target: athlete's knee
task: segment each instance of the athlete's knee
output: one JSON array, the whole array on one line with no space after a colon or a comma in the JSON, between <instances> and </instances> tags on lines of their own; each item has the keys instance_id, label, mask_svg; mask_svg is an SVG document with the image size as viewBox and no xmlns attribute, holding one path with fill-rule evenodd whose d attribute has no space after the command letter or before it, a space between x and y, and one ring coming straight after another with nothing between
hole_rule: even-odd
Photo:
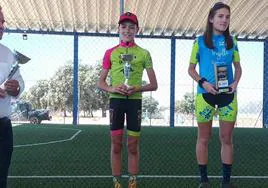
<instances>
[{"instance_id":1,"label":"athlete's knee","mask_svg":"<svg viewBox=\"0 0 268 188\"><path fill-rule=\"evenodd\" d=\"M198 144L204 145L208 145L210 139L210 135L206 137L199 137L197 140Z\"/></svg>"},{"instance_id":2,"label":"athlete's knee","mask_svg":"<svg viewBox=\"0 0 268 188\"><path fill-rule=\"evenodd\" d=\"M115 154L121 153L122 148L122 144L118 143L113 143L112 146L112 152Z\"/></svg>"},{"instance_id":3,"label":"athlete's knee","mask_svg":"<svg viewBox=\"0 0 268 188\"><path fill-rule=\"evenodd\" d=\"M232 145L232 136L227 134L221 134L220 137L221 144L228 145Z\"/></svg>"},{"instance_id":4,"label":"athlete's knee","mask_svg":"<svg viewBox=\"0 0 268 188\"><path fill-rule=\"evenodd\" d=\"M128 145L128 153L133 154L131 155L136 155L138 152L138 139L129 139L128 142L127 147Z\"/></svg>"},{"instance_id":5,"label":"athlete's knee","mask_svg":"<svg viewBox=\"0 0 268 188\"><path fill-rule=\"evenodd\" d=\"M122 147L123 147L122 138L118 137L114 137L113 139L112 137L112 152L115 154L121 153Z\"/></svg>"},{"instance_id":6,"label":"athlete's knee","mask_svg":"<svg viewBox=\"0 0 268 188\"><path fill-rule=\"evenodd\" d=\"M199 135L197 141L198 143L204 145L208 145L209 141L210 140L212 136L212 132L211 131L207 132L207 133L203 135Z\"/></svg>"}]
</instances>

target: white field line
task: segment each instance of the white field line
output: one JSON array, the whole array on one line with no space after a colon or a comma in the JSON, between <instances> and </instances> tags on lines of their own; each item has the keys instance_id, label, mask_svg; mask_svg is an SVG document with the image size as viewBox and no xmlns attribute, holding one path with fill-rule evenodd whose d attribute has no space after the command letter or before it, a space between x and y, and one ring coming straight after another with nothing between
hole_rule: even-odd
<instances>
[{"instance_id":1,"label":"white field line","mask_svg":"<svg viewBox=\"0 0 268 188\"><path fill-rule=\"evenodd\" d=\"M112 176L106 175L84 175L80 176L8 176L9 178L16 179L82 179L82 178L86 179L90 179L107 178L112 178ZM193 176L189 175L187 176L169 175L139 175L138 178L176 178L187 179L191 179L200 178L200 176ZM232 176L232 178L237 179L268 179L268 176ZM222 178L222 176L209 176L209 178L213 178L218 179ZM124 178L125 178L129 177L126 175L121 176Z\"/></svg>"},{"instance_id":2,"label":"white field line","mask_svg":"<svg viewBox=\"0 0 268 188\"><path fill-rule=\"evenodd\" d=\"M58 140L46 142L37 143L31 144L15 145L12 147L16 148L25 147L29 147L43 145L53 144L58 143L70 141L74 139L82 130L78 130L77 132L69 138L68 139ZM78 129L68 129L71 130L76 130Z\"/></svg>"}]
</instances>

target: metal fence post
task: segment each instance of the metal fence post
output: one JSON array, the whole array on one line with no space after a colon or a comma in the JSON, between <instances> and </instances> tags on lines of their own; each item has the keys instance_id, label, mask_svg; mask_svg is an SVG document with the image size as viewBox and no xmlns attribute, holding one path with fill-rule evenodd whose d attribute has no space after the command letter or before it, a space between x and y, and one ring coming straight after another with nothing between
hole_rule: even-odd
<instances>
[{"instance_id":1,"label":"metal fence post","mask_svg":"<svg viewBox=\"0 0 268 188\"><path fill-rule=\"evenodd\" d=\"M264 66L263 83L263 126L264 128L268 128L268 106L267 108L268 102L268 37L264 42Z\"/></svg>"},{"instance_id":2,"label":"metal fence post","mask_svg":"<svg viewBox=\"0 0 268 188\"><path fill-rule=\"evenodd\" d=\"M78 34L76 33L74 33L74 53L73 76L73 125L77 125L78 115L78 83Z\"/></svg>"},{"instance_id":3,"label":"metal fence post","mask_svg":"<svg viewBox=\"0 0 268 188\"><path fill-rule=\"evenodd\" d=\"M174 123L175 105L175 71L176 53L176 41L175 37L172 37L171 40L171 63L170 72L171 70L170 79L170 127L174 127Z\"/></svg>"}]
</instances>

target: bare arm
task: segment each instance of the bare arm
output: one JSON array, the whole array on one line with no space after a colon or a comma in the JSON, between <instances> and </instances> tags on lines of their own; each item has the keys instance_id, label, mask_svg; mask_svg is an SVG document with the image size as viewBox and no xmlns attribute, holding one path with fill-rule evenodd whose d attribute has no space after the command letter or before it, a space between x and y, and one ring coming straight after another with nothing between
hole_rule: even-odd
<instances>
[{"instance_id":1,"label":"bare arm","mask_svg":"<svg viewBox=\"0 0 268 188\"><path fill-rule=\"evenodd\" d=\"M197 73L196 68L196 64L190 63L188 69L188 74L197 82L201 79L200 75Z\"/></svg>"},{"instance_id":2,"label":"bare arm","mask_svg":"<svg viewBox=\"0 0 268 188\"><path fill-rule=\"evenodd\" d=\"M98 84L98 87L103 90L111 93L118 93L122 95L127 95L127 88L124 84L116 86L117 87L109 86L108 85L106 81L107 75L108 77L109 69L105 69L103 68L101 72Z\"/></svg>"},{"instance_id":3,"label":"bare arm","mask_svg":"<svg viewBox=\"0 0 268 188\"><path fill-rule=\"evenodd\" d=\"M201 79L200 75L197 73L196 68L196 64L190 63L188 69L188 74L197 82ZM203 86L204 89L208 92L215 95L216 93L217 95L217 92L213 85L206 81L205 81L202 86Z\"/></svg>"},{"instance_id":4,"label":"bare arm","mask_svg":"<svg viewBox=\"0 0 268 188\"><path fill-rule=\"evenodd\" d=\"M109 69L102 69L99 80L98 84L98 88L99 88L105 91L110 92L111 92L111 87L109 87L106 81L107 75L108 77Z\"/></svg>"},{"instance_id":5,"label":"bare arm","mask_svg":"<svg viewBox=\"0 0 268 188\"><path fill-rule=\"evenodd\" d=\"M157 90L158 86L158 85L155 73L153 68L148 68L150 69L146 69L149 80L149 84L147 84L141 87L140 90L141 91L143 92L148 91L153 91Z\"/></svg>"},{"instance_id":6,"label":"bare arm","mask_svg":"<svg viewBox=\"0 0 268 188\"><path fill-rule=\"evenodd\" d=\"M128 95L131 95L137 92L140 92L153 91L157 90L158 86L157 81L154 70L153 68L148 68L150 69L146 69L149 80L149 84L143 85L145 86L138 87L132 86L128 88L127 87Z\"/></svg>"},{"instance_id":7,"label":"bare arm","mask_svg":"<svg viewBox=\"0 0 268 188\"><path fill-rule=\"evenodd\" d=\"M232 91L233 93L236 89L240 80L242 74L242 70L240 62L235 62L233 63L234 65L235 70L234 77L234 81L230 86L232 89L231 93Z\"/></svg>"},{"instance_id":8,"label":"bare arm","mask_svg":"<svg viewBox=\"0 0 268 188\"><path fill-rule=\"evenodd\" d=\"M234 62L234 66L235 70L234 80L238 83L240 80L242 74L242 70L240 62Z\"/></svg>"}]
</instances>

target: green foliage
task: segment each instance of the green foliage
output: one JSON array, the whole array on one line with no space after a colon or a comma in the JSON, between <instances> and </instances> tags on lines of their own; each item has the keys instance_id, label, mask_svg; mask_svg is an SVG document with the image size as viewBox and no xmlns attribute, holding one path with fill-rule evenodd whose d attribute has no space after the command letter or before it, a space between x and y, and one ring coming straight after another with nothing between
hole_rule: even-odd
<instances>
[{"instance_id":1,"label":"green foliage","mask_svg":"<svg viewBox=\"0 0 268 188\"><path fill-rule=\"evenodd\" d=\"M142 101L142 106L143 116L150 115L150 117L155 116L158 112L158 106L159 104L157 100L156 100L152 97L148 96L144 96L143 100Z\"/></svg>"},{"instance_id":2,"label":"green foliage","mask_svg":"<svg viewBox=\"0 0 268 188\"><path fill-rule=\"evenodd\" d=\"M34 108L41 109L45 109L49 106L48 101L49 81L45 80L41 80L37 82L37 84L30 88L28 92L23 95L22 98L23 99L27 101L31 101L31 103Z\"/></svg>"},{"instance_id":3,"label":"green foliage","mask_svg":"<svg viewBox=\"0 0 268 188\"><path fill-rule=\"evenodd\" d=\"M185 93L182 100L180 100L176 101L175 108L176 113L189 114L193 114L194 112L195 107L194 100L194 95L191 93L187 93L189 92Z\"/></svg>"},{"instance_id":4,"label":"green foliage","mask_svg":"<svg viewBox=\"0 0 268 188\"><path fill-rule=\"evenodd\" d=\"M30 90L23 95L23 99L31 102L34 108L47 108L51 109L55 111L63 111L66 116L66 112L71 112L73 107L73 62L69 62L63 66L59 68L50 80L42 80L37 82L37 84L30 88ZM101 66L99 65L92 66L79 64L79 70L78 74L79 80L79 99L80 101L79 105L80 112L84 112L84 115L92 114L93 111L100 109L106 110L108 106L108 93L102 91L97 88L96 83L97 83L101 68Z\"/></svg>"}]
</instances>

